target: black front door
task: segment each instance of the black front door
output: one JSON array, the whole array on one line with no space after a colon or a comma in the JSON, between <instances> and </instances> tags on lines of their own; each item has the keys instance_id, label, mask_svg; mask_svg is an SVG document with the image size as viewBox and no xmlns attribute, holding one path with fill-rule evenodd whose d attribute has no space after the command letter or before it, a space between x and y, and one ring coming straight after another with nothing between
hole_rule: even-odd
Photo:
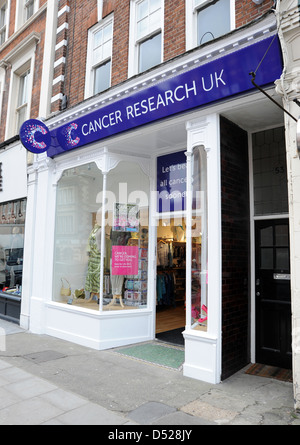
<instances>
[{"instance_id":1,"label":"black front door","mask_svg":"<svg viewBox=\"0 0 300 445\"><path fill-rule=\"evenodd\" d=\"M289 219L279 219L273 220L256 221L256 275L255 279L256 305L256 362L269 365L290 369L292 365L291 322L291 300L290 275Z\"/></svg>"}]
</instances>

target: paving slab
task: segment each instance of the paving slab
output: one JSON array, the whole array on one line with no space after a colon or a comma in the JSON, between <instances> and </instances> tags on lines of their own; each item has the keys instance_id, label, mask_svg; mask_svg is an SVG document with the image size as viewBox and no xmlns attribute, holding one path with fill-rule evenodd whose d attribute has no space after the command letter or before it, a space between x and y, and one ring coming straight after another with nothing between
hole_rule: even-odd
<instances>
[{"instance_id":1,"label":"paving slab","mask_svg":"<svg viewBox=\"0 0 300 445\"><path fill-rule=\"evenodd\" d=\"M176 412L176 409L165 404L156 402L149 402L142 405L129 413L128 414L128 418L140 424L145 425L150 424L155 421L156 421L162 417L164 417L169 414Z\"/></svg>"},{"instance_id":2,"label":"paving slab","mask_svg":"<svg viewBox=\"0 0 300 445\"><path fill-rule=\"evenodd\" d=\"M300 425L300 414L294 411L293 390L293 383L245 374L246 368L241 370L220 384L215 385L185 377L181 370L170 370L154 364L138 361L120 354L114 350L98 351L45 335L38 335L2 324L0 319L0 329L5 329L6 350L0 353L0 425L118 425L126 427L140 425L156 426L197 425Z\"/></svg>"}]
</instances>

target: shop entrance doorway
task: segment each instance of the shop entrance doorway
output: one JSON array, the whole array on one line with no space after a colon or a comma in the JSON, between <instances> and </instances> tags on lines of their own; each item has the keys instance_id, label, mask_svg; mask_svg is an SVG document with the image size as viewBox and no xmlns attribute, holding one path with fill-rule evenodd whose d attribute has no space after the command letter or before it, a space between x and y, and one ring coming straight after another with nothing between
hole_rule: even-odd
<instances>
[{"instance_id":1,"label":"shop entrance doorway","mask_svg":"<svg viewBox=\"0 0 300 445\"><path fill-rule=\"evenodd\" d=\"M172 344L183 346L184 342L182 334L185 328L186 269L186 234L185 225L182 220L178 221L174 218L171 218L167 221L159 220L157 231L157 263L156 286L156 339Z\"/></svg>"},{"instance_id":2,"label":"shop entrance doorway","mask_svg":"<svg viewBox=\"0 0 300 445\"><path fill-rule=\"evenodd\" d=\"M256 235L256 273L255 282L256 304L256 362L288 369L291 369L292 363L291 311L290 266L289 227L289 223L288 219L279 219L277 220L270 220L256 221L255 229Z\"/></svg>"}]
</instances>

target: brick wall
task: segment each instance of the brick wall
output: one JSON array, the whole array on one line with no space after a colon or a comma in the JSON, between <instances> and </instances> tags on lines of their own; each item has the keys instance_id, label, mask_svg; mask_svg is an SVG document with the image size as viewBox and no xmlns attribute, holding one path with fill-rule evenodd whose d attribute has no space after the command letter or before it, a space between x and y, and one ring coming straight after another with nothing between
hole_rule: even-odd
<instances>
[{"instance_id":1,"label":"brick wall","mask_svg":"<svg viewBox=\"0 0 300 445\"><path fill-rule=\"evenodd\" d=\"M248 319L249 290L248 285L249 281L249 202L248 179L248 159L247 134L238 127L225 119L221 119L221 141L222 203L222 312L223 316L222 325L222 378L225 379L248 363L248 345L249 337L248 328L249 324Z\"/></svg>"},{"instance_id":2,"label":"brick wall","mask_svg":"<svg viewBox=\"0 0 300 445\"><path fill-rule=\"evenodd\" d=\"M176 56L185 52L186 43L185 40L185 2L178 0L165 0L164 23L164 60L166 61L171 59Z\"/></svg>"},{"instance_id":3,"label":"brick wall","mask_svg":"<svg viewBox=\"0 0 300 445\"><path fill-rule=\"evenodd\" d=\"M39 114L40 93L41 85L42 72L44 52L45 27L46 19L46 9L45 11L37 17L35 21L25 28L25 30L12 40L11 44L5 46L0 53L0 60L5 60L6 56L19 44L33 32L40 34L40 42L36 45L35 60L35 68L33 74L33 84L30 115L31 118L37 118ZM1 114L0 137L0 142L3 142L5 138L5 134L7 115L8 99L8 95L10 87L11 77L11 68L9 64L6 68L5 85L3 94L3 98ZM11 5L10 33L12 29L12 17L14 20L15 14L15 0L12 0ZM40 2L41 6L45 1Z\"/></svg>"},{"instance_id":4,"label":"brick wall","mask_svg":"<svg viewBox=\"0 0 300 445\"><path fill-rule=\"evenodd\" d=\"M265 0L261 5L257 5L250 0L236 0L236 28L240 27L249 23L253 20L261 16L268 11L273 7L274 1L272 0Z\"/></svg>"}]
</instances>

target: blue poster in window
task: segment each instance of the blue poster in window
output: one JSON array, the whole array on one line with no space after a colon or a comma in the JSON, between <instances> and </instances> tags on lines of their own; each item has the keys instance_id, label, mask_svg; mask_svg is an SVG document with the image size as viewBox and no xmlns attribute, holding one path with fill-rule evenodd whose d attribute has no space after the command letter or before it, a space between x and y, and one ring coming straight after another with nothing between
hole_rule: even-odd
<instances>
[{"instance_id":1,"label":"blue poster in window","mask_svg":"<svg viewBox=\"0 0 300 445\"><path fill-rule=\"evenodd\" d=\"M185 151L184 151L157 157L157 211L161 213L165 212L182 211L186 209L186 184L187 180L186 169L186 158Z\"/></svg>"}]
</instances>

